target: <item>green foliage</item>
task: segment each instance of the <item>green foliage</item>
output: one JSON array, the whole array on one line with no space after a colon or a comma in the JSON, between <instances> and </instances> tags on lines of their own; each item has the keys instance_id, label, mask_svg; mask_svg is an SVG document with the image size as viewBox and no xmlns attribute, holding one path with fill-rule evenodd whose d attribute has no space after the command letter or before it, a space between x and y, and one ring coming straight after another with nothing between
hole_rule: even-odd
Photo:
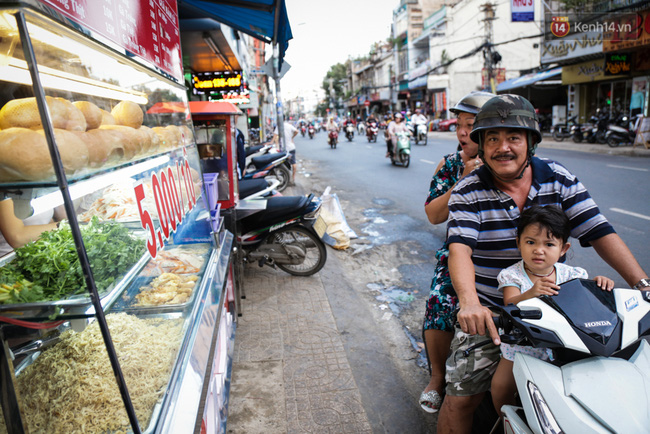
<instances>
[{"instance_id":1,"label":"green foliage","mask_svg":"<svg viewBox=\"0 0 650 434\"><path fill-rule=\"evenodd\" d=\"M5 283L10 286L17 282L29 290L25 295L16 295L4 302L17 302L58 300L86 292L86 286L71 231L69 225L64 225L59 229L43 233L39 239L15 250L16 258L1 270L0 284ZM137 262L144 253L144 242L131 236L127 228L116 222L101 223L94 217L91 223L81 228L84 243L98 291L103 292Z\"/></svg>"}]
</instances>

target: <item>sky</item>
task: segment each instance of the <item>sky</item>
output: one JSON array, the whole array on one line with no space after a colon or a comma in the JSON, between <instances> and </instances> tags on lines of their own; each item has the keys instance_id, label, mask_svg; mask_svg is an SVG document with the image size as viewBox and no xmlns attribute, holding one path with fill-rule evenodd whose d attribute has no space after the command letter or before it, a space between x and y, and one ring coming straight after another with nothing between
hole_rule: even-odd
<instances>
[{"instance_id":1,"label":"sky","mask_svg":"<svg viewBox=\"0 0 650 434\"><path fill-rule=\"evenodd\" d=\"M393 10L398 7L400 0L286 0L287 12L293 35L284 59L292 66L281 80L281 98L286 99L303 96L307 106L313 105L324 95L321 89L322 82L331 65L344 62L347 58L367 55L373 43L386 40L390 35Z\"/></svg>"}]
</instances>

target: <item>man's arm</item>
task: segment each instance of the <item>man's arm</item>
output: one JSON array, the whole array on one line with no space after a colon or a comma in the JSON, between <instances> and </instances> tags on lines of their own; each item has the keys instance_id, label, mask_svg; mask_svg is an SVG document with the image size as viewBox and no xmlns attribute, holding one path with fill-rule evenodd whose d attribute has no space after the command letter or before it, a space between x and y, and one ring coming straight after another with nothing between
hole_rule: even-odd
<instances>
[{"instance_id":1,"label":"man's arm","mask_svg":"<svg viewBox=\"0 0 650 434\"><path fill-rule=\"evenodd\" d=\"M464 332L474 336L476 334L485 335L487 330L495 345L500 345L499 334L493 321L491 311L480 304L475 285L475 269L471 258L472 250L469 246L458 243L452 243L449 247L449 270L453 287L458 296L460 309L457 315L457 319Z\"/></svg>"},{"instance_id":2,"label":"man's arm","mask_svg":"<svg viewBox=\"0 0 650 434\"><path fill-rule=\"evenodd\" d=\"M635 258L627 246L617 234L612 233L590 242L591 244L602 259L622 276L631 288L640 280L648 277Z\"/></svg>"},{"instance_id":3,"label":"man's arm","mask_svg":"<svg viewBox=\"0 0 650 434\"><path fill-rule=\"evenodd\" d=\"M12 199L6 199L0 202L0 229L8 244L15 249L23 246L29 242L38 239L41 234L45 231L53 230L57 227L57 223L52 223L37 225L25 225L22 220L16 217L14 213L14 205Z\"/></svg>"}]
</instances>

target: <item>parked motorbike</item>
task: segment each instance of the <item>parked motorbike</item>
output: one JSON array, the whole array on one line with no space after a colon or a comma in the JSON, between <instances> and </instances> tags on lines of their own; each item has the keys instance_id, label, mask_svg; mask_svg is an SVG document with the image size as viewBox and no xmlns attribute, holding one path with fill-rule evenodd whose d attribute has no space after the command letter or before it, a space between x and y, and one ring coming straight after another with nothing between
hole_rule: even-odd
<instances>
[{"instance_id":1,"label":"parked motorbike","mask_svg":"<svg viewBox=\"0 0 650 434\"><path fill-rule=\"evenodd\" d=\"M650 426L649 398L650 392L650 344L646 341L650 333L650 292L617 288L611 292L600 289L593 280L575 279L561 285L558 296L544 296L523 301L516 306L493 306L501 315L494 322L505 332L501 337L501 342L554 349L555 361L545 361L520 353L515 354L513 370L521 406L504 406L501 410L505 415L503 424L507 433L556 433L615 432L619 433L646 432Z\"/></svg>"},{"instance_id":2,"label":"parked motorbike","mask_svg":"<svg viewBox=\"0 0 650 434\"><path fill-rule=\"evenodd\" d=\"M337 144L338 138L338 132L333 130L328 133L328 144L332 147L330 148L335 149Z\"/></svg>"},{"instance_id":3,"label":"parked motorbike","mask_svg":"<svg viewBox=\"0 0 650 434\"><path fill-rule=\"evenodd\" d=\"M561 142L565 139L573 136L578 128L581 126L576 120L576 116L573 116L568 119L566 123L554 125L550 127L550 131L555 141Z\"/></svg>"},{"instance_id":4,"label":"parked motorbike","mask_svg":"<svg viewBox=\"0 0 650 434\"><path fill-rule=\"evenodd\" d=\"M368 142L376 142L379 130L378 125L376 122L370 122L367 127L366 130L366 135Z\"/></svg>"},{"instance_id":5,"label":"parked motorbike","mask_svg":"<svg viewBox=\"0 0 650 434\"><path fill-rule=\"evenodd\" d=\"M288 159L289 153L270 153L265 155L251 159L252 165L242 177L244 179L253 179L271 177L281 181L277 189L281 192L288 186L292 174L285 163Z\"/></svg>"},{"instance_id":6,"label":"parked motorbike","mask_svg":"<svg viewBox=\"0 0 650 434\"><path fill-rule=\"evenodd\" d=\"M348 141L352 141L354 137L354 126L350 123L348 123L345 128L345 134L346 138Z\"/></svg>"},{"instance_id":7,"label":"parked motorbike","mask_svg":"<svg viewBox=\"0 0 650 434\"><path fill-rule=\"evenodd\" d=\"M391 157L391 161L393 165L401 165L407 168L410 164L410 154L411 150L410 139L410 134L407 132L398 132L397 135L397 143L395 151Z\"/></svg>"},{"instance_id":8,"label":"parked motorbike","mask_svg":"<svg viewBox=\"0 0 650 434\"><path fill-rule=\"evenodd\" d=\"M423 123L420 123L415 125L415 129L414 133L415 143L416 145L421 144L425 145L426 147L427 141L427 125Z\"/></svg>"},{"instance_id":9,"label":"parked motorbike","mask_svg":"<svg viewBox=\"0 0 650 434\"><path fill-rule=\"evenodd\" d=\"M617 119L615 124L609 124L606 134L606 141L609 147L614 147L632 145L635 139L638 126L637 124L641 116L642 115L637 115L633 120L629 120L628 116L622 115L617 118Z\"/></svg>"},{"instance_id":10,"label":"parked motorbike","mask_svg":"<svg viewBox=\"0 0 650 434\"><path fill-rule=\"evenodd\" d=\"M314 126L313 125L309 125L308 130L308 134L310 139L313 139L314 136L316 131Z\"/></svg>"},{"instance_id":11,"label":"parked motorbike","mask_svg":"<svg viewBox=\"0 0 650 434\"><path fill-rule=\"evenodd\" d=\"M248 200L251 199L265 198L275 196L282 196L277 190L277 188L281 182L277 179L272 179L259 178L255 179L240 179L238 182L239 198Z\"/></svg>"},{"instance_id":12,"label":"parked motorbike","mask_svg":"<svg viewBox=\"0 0 650 434\"><path fill-rule=\"evenodd\" d=\"M308 196L286 197L273 197L266 200L266 208L243 218L239 221L241 229L239 240L243 251L243 262L252 263L257 262L260 267L266 265L278 268L290 274L298 276L307 276L312 275L319 271L325 265L327 254L325 246L321 238L324 232L325 226L320 224L314 225L320 212L321 200L312 194Z\"/></svg>"}]
</instances>

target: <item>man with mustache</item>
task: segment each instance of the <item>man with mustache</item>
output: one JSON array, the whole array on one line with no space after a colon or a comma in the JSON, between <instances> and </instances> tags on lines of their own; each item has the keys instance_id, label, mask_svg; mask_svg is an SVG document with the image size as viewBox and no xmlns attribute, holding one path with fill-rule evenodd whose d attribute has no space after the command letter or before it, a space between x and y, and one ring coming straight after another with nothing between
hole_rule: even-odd
<instances>
[{"instance_id":1,"label":"man with mustache","mask_svg":"<svg viewBox=\"0 0 650 434\"><path fill-rule=\"evenodd\" d=\"M459 309L449 357L446 364L446 393L438 422L438 433L469 433L472 427L472 416L490 385L491 377L499 360L499 336L488 308L482 306L480 297L488 298L498 304L503 305L502 294L498 291L497 274L521 259L516 244L516 228L521 211L533 205L555 205L561 207L570 219L572 236L578 239L583 247L592 246L602 259L617 271L632 288L650 290L650 280L625 244L602 214L584 186L565 168L556 162L535 157L536 146L542 139L534 109L529 101L519 95L500 95L486 102L476 117L470 137L478 145L478 154L485 164L458 182L450 196L448 231L450 276L459 301ZM462 351L484 340L488 333L494 342L471 351L466 358Z\"/></svg>"}]
</instances>

